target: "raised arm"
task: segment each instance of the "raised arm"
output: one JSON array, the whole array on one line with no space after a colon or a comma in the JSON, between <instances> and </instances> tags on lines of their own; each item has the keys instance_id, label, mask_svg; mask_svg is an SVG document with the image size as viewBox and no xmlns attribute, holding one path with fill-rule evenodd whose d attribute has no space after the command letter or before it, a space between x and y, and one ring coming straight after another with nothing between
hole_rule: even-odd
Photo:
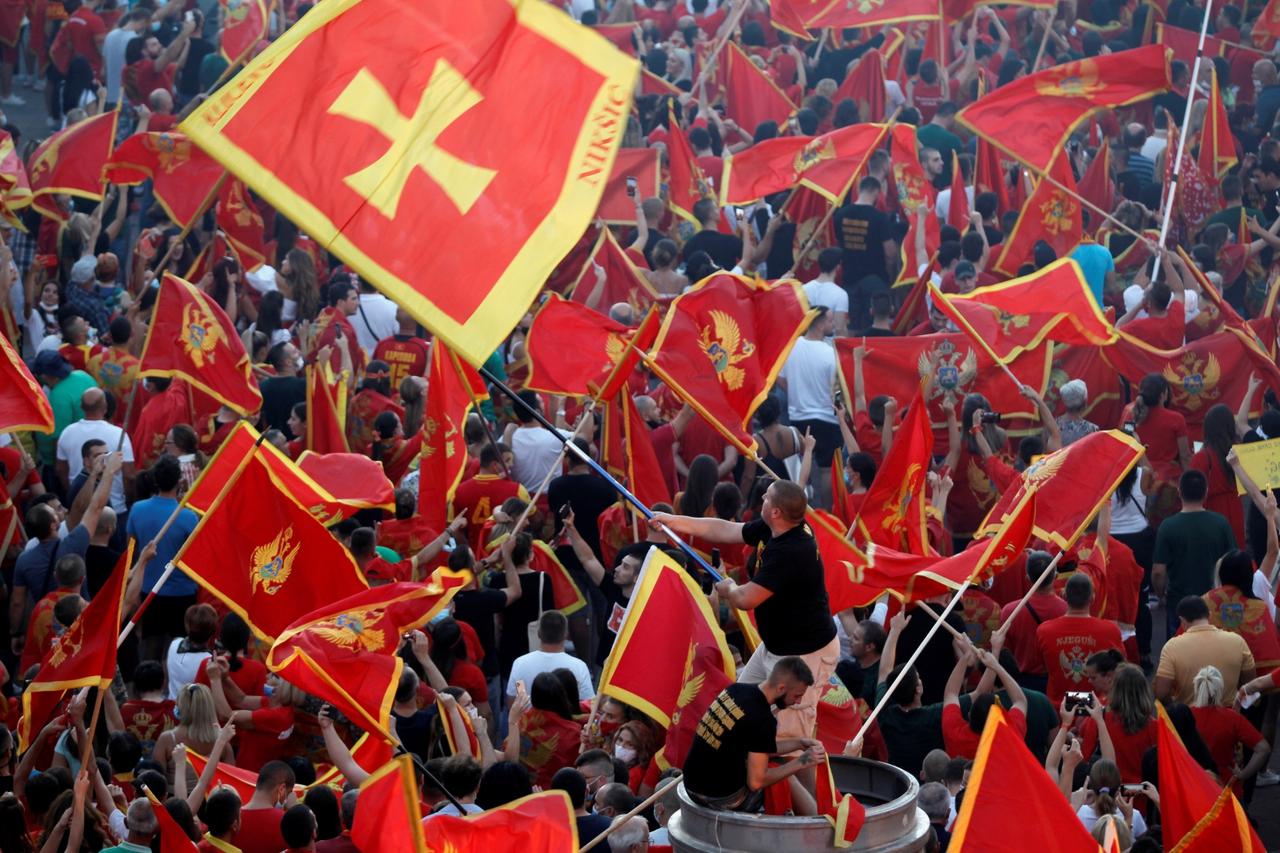
<instances>
[{"instance_id":1,"label":"raised arm","mask_svg":"<svg viewBox=\"0 0 1280 853\"><path fill-rule=\"evenodd\" d=\"M720 544L743 544L742 534L743 524L715 518L699 518L661 513L655 513L649 520L649 526L656 532L662 532L660 527L665 526L680 535L696 537L708 542Z\"/></svg>"},{"instance_id":2,"label":"raised arm","mask_svg":"<svg viewBox=\"0 0 1280 853\"><path fill-rule=\"evenodd\" d=\"M574 521L574 515L571 510L563 521L565 530L569 539L573 551L579 562L586 571L594 584L599 586L605 578L606 570L587 543L583 539L577 530Z\"/></svg>"},{"instance_id":3,"label":"raised arm","mask_svg":"<svg viewBox=\"0 0 1280 853\"><path fill-rule=\"evenodd\" d=\"M323 738L328 755L333 764L349 782L358 785L368 778L369 773L356 762L347 746L338 735L333 725L329 705L324 705L321 710L318 718Z\"/></svg>"}]
</instances>

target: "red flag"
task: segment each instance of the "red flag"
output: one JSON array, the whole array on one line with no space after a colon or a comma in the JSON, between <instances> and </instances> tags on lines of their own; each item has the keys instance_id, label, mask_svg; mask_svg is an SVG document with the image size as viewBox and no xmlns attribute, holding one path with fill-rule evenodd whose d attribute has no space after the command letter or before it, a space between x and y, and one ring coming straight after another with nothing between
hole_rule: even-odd
<instances>
[{"instance_id":1,"label":"red flag","mask_svg":"<svg viewBox=\"0 0 1280 853\"><path fill-rule=\"evenodd\" d=\"M866 819L865 807L851 794L841 794L834 781L828 757L824 756L823 766L816 771L816 785L815 796L818 813L828 819L832 824L834 832L834 845L840 847L847 846L852 843L859 833Z\"/></svg>"},{"instance_id":2,"label":"red flag","mask_svg":"<svg viewBox=\"0 0 1280 853\"><path fill-rule=\"evenodd\" d=\"M298 467L317 484L345 505L362 509L394 509L394 487L379 463L362 454L350 453L336 453L322 454L311 451L304 451L297 460Z\"/></svg>"},{"instance_id":3,"label":"red flag","mask_svg":"<svg viewBox=\"0 0 1280 853\"><path fill-rule=\"evenodd\" d=\"M21 547L26 541L17 507L13 504L6 490L0 497L0 555L8 555L10 544Z\"/></svg>"},{"instance_id":4,"label":"red flag","mask_svg":"<svg viewBox=\"0 0 1280 853\"><path fill-rule=\"evenodd\" d=\"M943 8L942 4L936 0L893 0L893 2L875 3L822 2L811 4L816 7L811 14L802 16L807 28L837 28L842 29L883 25L887 23L915 21L938 21ZM804 0L792 0L798 3Z\"/></svg>"},{"instance_id":5,"label":"red flag","mask_svg":"<svg viewBox=\"0 0 1280 853\"><path fill-rule=\"evenodd\" d=\"M264 241L264 221L251 199L243 183L238 179L229 177L222 185L219 192L216 216L217 228L222 231L245 271L251 272L259 268L268 259ZM245 3L257 4L262 0L240 0Z\"/></svg>"},{"instance_id":6,"label":"red flag","mask_svg":"<svg viewBox=\"0 0 1280 853\"><path fill-rule=\"evenodd\" d=\"M393 745L388 741L374 734L364 733L355 743L351 749L352 758L362 769L378 768L392 760L394 753ZM343 786L346 780L336 767L332 767L317 776L316 783L337 787Z\"/></svg>"},{"instance_id":7,"label":"red flag","mask_svg":"<svg viewBox=\"0 0 1280 853\"><path fill-rule=\"evenodd\" d=\"M667 153L669 178L668 185L668 203L673 213L698 226L692 211L697 201L710 196L708 181L697 162L696 157L684 131L679 124L674 100L669 106L668 123Z\"/></svg>"},{"instance_id":8,"label":"red flag","mask_svg":"<svg viewBox=\"0 0 1280 853\"><path fill-rule=\"evenodd\" d=\"M671 503L671 495L651 441L649 428L637 411L629 393L623 388L604 408L601 428L607 437L602 447L600 460L613 474L622 478L639 500L647 506L652 506L656 503Z\"/></svg>"},{"instance_id":9,"label":"red flag","mask_svg":"<svg viewBox=\"0 0 1280 853\"><path fill-rule=\"evenodd\" d=\"M360 802L363 807L357 810L351 833L351 842L363 853L426 853L430 850L447 848L427 847L424 842L420 795L416 783L414 762L409 754L403 753L372 773L360 786Z\"/></svg>"},{"instance_id":10,"label":"red flag","mask_svg":"<svg viewBox=\"0 0 1280 853\"><path fill-rule=\"evenodd\" d=\"M314 240L388 295L474 365L484 362L514 327L545 280L593 218L615 158L639 70L637 62L555 8L541 3L476 0L463 4L405 4L376 0L355 5L333 5L302 17L240 72L255 85L223 87L182 122L181 129ZM487 247L480 253L443 252L423 241L404 239L408 233L448 234L457 245ZM288 144L264 128L287 128Z\"/></svg>"},{"instance_id":11,"label":"red flag","mask_svg":"<svg viewBox=\"0 0 1280 853\"><path fill-rule=\"evenodd\" d=\"M121 556L104 585L65 632L55 639L42 660L37 674L22 694L22 717L19 729L19 751L24 751L32 744L32 739L52 718L66 691L89 687L108 690L116 672L117 637L122 621L125 587L132 563L132 542Z\"/></svg>"},{"instance_id":12,"label":"red flag","mask_svg":"<svg viewBox=\"0 0 1280 853\"><path fill-rule=\"evenodd\" d=\"M723 204L745 203L790 188L798 183L812 189L835 204L841 202L852 181L864 167L871 154L881 146L889 127L882 124L855 124L815 137L789 136L770 139L753 146L727 160L721 198Z\"/></svg>"},{"instance_id":13,"label":"red flag","mask_svg":"<svg viewBox=\"0 0 1280 853\"><path fill-rule=\"evenodd\" d=\"M1219 785L1189 754L1162 705L1157 702L1158 724L1158 767L1162 834L1167 849L1192 853L1206 853L1225 850L1263 852L1266 847L1251 826L1243 808L1232 792L1232 784Z\"/></svg>"},{"instance_id":14,"label":"red flag","mask_svg":"<svg viewBox=\"0 0 1280 853\"><path fill-rule=\"evenodd\" d=\"M454 704L454 709L460 723L460 728L441 698L441 694L437 693L436 704L438 719L445 734L451 755L465 754L478 761L482 760L483 756L479 741L468 713Z\"/></svg>"},{"instance_id":15,"label":"red flag","mask_svg":"<svg viewBox=\"0 0 1280 853\"><path fill-rule=\"evenodd\" d=\"M1068 344L1104 346L1114 342L1118 335L1094 300L1078 264L1069 257L1064 257L1037 271L1018 279L977 289L969 293L947 295L932 287L934 305L1001 363L1009 363L1022 354L1039 348L1046 339Z\"/></svg>"},{"instance_id":16,"label":"red flag","mask_svg":"<svg viewBox=\"0 0 1280 853\"><path fill-rule=\"evenodd\" d=\"M1037 492L1039 505L1035 520L1035 536L1064 550L1073 544L1104 502L1108 500L1125 475L1135 464L1144 451L1140 442L1120 431L1108 430L1090 434L1063 448L1041 457L1022 472L1016 488L1006 490L991 510L977 535L986 535L1000 529L1007 522L1028 492Z\"/></svg>"},{"instance_id":17,"label":"red flag","mask_svg":"<svg viewBox=\"0 0 1280 853\"><path fill-rule=\"evenodd\" d=\"M873 49L862 55L857 64L848 74L832 98L834 105L847 98L854 100L858 107L858 116L861 122L883 122L887 117L885 78L885 57L878 49Z\"/></svg>"},{"instance_id":18,"label":"red flag","mask_svg":"<svg viewBox=\"0 0 1280 853\"><path fill-rule=\"evenodd\" d=\"M717 619L699 585L670 557L654 547L648 553L600 678L599 692L637 708L668 729L664 758L671 766L682 766L699 719L715 696L735 678L735 666Z\"/></svg>"},{"instance_id":19,"label":"red flag","mask_svg":"<svg viewBox=\"0 0 1280 853\"><path fill-rule=\"evenodd\" d=\"M524 388L551 394L574 396L595 395L603 390L616 392L617 382L609 381L615 376L624 381L629 378L641 356L653 343L658 331L660 316L656 311L650 311L637 329L631 329L581 304L550 294L535 316L525 342L525 350L531 366ZM567 340L575 344L571 347L564 346Z\"/></svg>"},{"instance_id":20,"label":"red flag","mask_svg":"<svg viewBox=\"0 0 1280 853\"><path fill-rule=\"evenodd\" d=\"M1280 0L1268 0L1266 5L1253 24L1251 32L1251 38L1255 46L1261 49L1270 51L1274 46L1275 41L1280 35Z\"/></svg>"},{"instance_id":21,"label":"red flag","mask_svg":"<svg viewBox=\"0 0 1280 853\"><path fill-rule=\"evenodd\" d=\"M1163 47L1151 45L1062 64L1021 78L998 88L960 111L956 118L961 125L987 140L1010 156L1042 172L1046 172L1074 128L1100 107L1118 107L1166 92L1171 87L1169 52Z\"/></svg>"},{"instance_id":22,"label":"red flag","mask_svg":"<svg viewBox=\"0 0 1280 853\"><path fill-rule=\"evenodd\" d=\"M1110 174L1111 157L1109 144L1101 144L1098 153L1089 165L1077 188L1081 197L1105 212L1114 209L1114 184ZM1095 233L1104 220L1091 210L1090 223L1084 231L1088 234Z\"/></svg>"},{"instance_id":23,"label":"red flag","mask_svg":"<svg viewBox=\"0 0 1280 853\"><path fill-rule=\"evenodd\" d=\"M658 148L622 148L618 152L597 210L597 217L605 223L634 226L636 221L636 200L660 196L661 174ZM628 178L636 179L635 195L628 193Z\"/></svg>"},{"instance_id":24,"label":"red flag","mask_svg":"<svg viewBox=\"0 0 1280 853\"><path fill-rule=\"evenodd\" d=\"M1155 24L1155 44L1163 46L1170 51L1172 58L1181 60L1190 65L1194 62L1196 54L1199 49L1199 30L1189 30L1160 21ZM1205 38L1203 54L1205 61L1211 63L1211 57L1223 56L1228 49L1226 43L1208 34Z\"/></svg>"},{"instance_id":25,"label":"red flag","mask_svg":"<svg viewBox=\"0 0 1280 853\"><path fill-rule=\"evenodd\" d=\"M390 739L389 715L404 663L395 653L405 632L421 627L446 606L455 593L472 579L470 573L437 569L425 583L394 583L368 589L322 607L293 622L276 640L267 658L268 668L304 691L328 702L360 727Z\"/></svg>"},{"instance_id":26,"label":"red flag","mask_svg":"<svg viewBox=\"0 0 1280 853\"><path fill-rule=\"evenodd\" d=\"M552 588L554 607L566 615L570 615L585 606L585 597L551 546L544 541L534 539L529 565L532 570L545 573ZM496 552L508 535L502 534L488 541L485 546L485 553L490 554Z\"/></svg>"},{"instance_id":27,"label":"red flag","mask_svg":"<svg viewBox=\"0 0 1280 853\"><path fill-rule=\"evenodd\" d=\"M233 67L247 60L257 44L268 38L269 11L266 4L261 0L219 0L223 15L223 28L221 34L219 51L223 58Z\"/></svg>"},{"instance_id":28,"label":"red flag","mask_svg":"<svg viewBox=\"0 0 1280 853\"><path fill-rule=\"evenodd\" d=\"M892 173L900 209L909 222L909 229L901 248L903 263L895 286L902 286L917 281L919 266L916 246L919 224L918 213L922 208L925 212L925 248L928 255L932 258L941 243L940 228L935 212L936 191L926 178L918 157L915 130L912 125L894 125L892 131L891 151Z\"/></svg>"},{"instance_id":29,"label":"red flag","mask_svg":"<svg viewBox=\"0 0 1280 853\"><path fill-rule=\"evenodd\" d=\"M101 201L104 185L103 171L114 147L118 114L118 110L111 110L79 122L53 134L38 146L30 157L28 172L32 194L32 205L43 215L64 222L70 217L55 201L54 196L62 194Z\"/></svg>"},{"instance_id":30,"label":"red flag","mask_svg":"<svg viewBox=\"0 0 1280 853\"><path fill-rule=\"evenodd\" d=\"M1036 827L1036 848L1044 853L1097 853L1098 845L1042 766L1027 748L1023 737L1008 725L1000 708L993 705L989 713L960 810L953 827L951 843L959 850L981 850L993 853L1010 853L1025 850L1027 840L999 825L1016 813L1020 825Z\"/></svg>"},{"instance_id":31,"label":"red flag","mask_svg":"<svg viewBox=\"0 0 1280 853\"><path fill-rule=\"evenodd\" d=\"M196 844L192 843L183 830L169 813L162 802L148 789L144 789L146 795L152 806L158 826L159 846L160 853L192 853L197 850Z\"/></svg>"},{"instance_id":32,"label":"red flag","mask_svg":"<svg viewBox=\"0 0 1280 853\"><path fill-rule=\"evenodd\" d=\"M16 150L11 134L0 130L0 213L11 225L20 226L16 212L32 204L32 193L26 169Z\"/></svg>"},{"instance_id":33,"label":"red flag","mask_svg":"<svg viewBox=\"0 0 1280 853\"><path fill-rule=\"evenodd\" d=\"M750 453L756 443L748 427L752 415L772 385L794 343L813 318L798 282L786 281L771 284L727 273L718 273L703 280L671 303L650 359L650 368L666 385L742 451Z\"/></svg>"},{"instance_id":34,"label":"red flag","mask_svg":"<svg viewBox=\"0 0 1280 853\"><path fill-rule=\"evenodd\" d=\"M806 519L815 537L823 565L830 609L833 615L850 607L866 607L883 595L884 589L863 584L867 555L844 535L845 528L837 517L830 513L820 510L810 510L806 515Z\"/></svg>"},{"instance_id":35,"label":"red flag","mask_svg":"<svg viewBox=\"0 0 1280 853\"><path fill-rule=\"evenodd\" d=\"M1216 182L1238 162L1236 155L1234 138L1231 131L1228 118L1218 85L1216 69L1211 66L1211 79L1208 105L1201 134L1198 163L1200 174L1205 178Z\"/></svg>"},{"instance_id":36,"label":"red flag","mask_svg":"<svg viewBox=\"0 0 1280 853\"><path fill-rule=\"evenodd\" d=\"M324 454L349 452L346 432L348 388L345 379L334 376L329 362L317 362L305 366L307 419L304 440L305 449Z\"/></svg>"},{"instance_id":37,"label":"red flag","mask_svg":"<svg viewBox=\"0 0 1280 853\"><path fill-rule=\"evenodd\" d=\"M572 300L590 307L607 311L615 303L625 303L630 305L634 314L638 315L647 311L652 304L660 298L660 294L640 271L617 242L610 229L604 228L599 242L570 296ZM596 269L597 265L603 272L603 280L598 280Z\"/></svg>"},{"instance_id":38,"label":"red flag","mask_svg":"<svg viewBox=\"0 0 1280 853\"><path fill-rule=\"evenodd\" d=\"M461 481L467 458L463 429L469 410L488 394L487 387L477 372L449 348L445 341L438 339L433 343L428 372L429 392L423 428L422 450L419 462L419 512L428 524L439 530L444 530L448 523L448 508Z\"/></svg>"},{"instance_id":39,"label":"red flag","mask_svg":"<svg viewBox=\"0 0 1280 853\"><path fill-rule=\"evenodd\" d=\"M894 440L865 496L855 524L858 541L882 545L916 554L928 554L927 513L927 476L930 466L934 442L929 412L923 391L914 397L903 422L894 435Z\"/></svg>"},{"instance_id":40,"label":"red flag","mask_svg":"<svg viewBox=\"0 0 1280 853\"><path fill-rule=\"evenodd\" d=\"M42 388L5 336L0 334L0 388L4 389L0 394L0 432L33 431L48 434L55 430L54 417L50 403Z\"/></svg>"},{"instance_id":41,"label":"red flag","mask_svg":"<svg viewBox=\"0 0 1280 853\"><path fill-rule=\"evenodd\" d=\"M263 641L271 642L294 621L330 601L367 589L367 582L348 550L290 493L281 488L268 469L251 455L239 460L237 471L229 478L172 562L241 617Z\"/></svg>"},{"instance_id":42,"label":"red flag","mask_svg":"<svg viewBox=\"0 0 1280 853\"><path fill-rule=\"evenodd\" d=\"M249 358L233 325L221 306L193 285L171 274L165 274L158 293L140 358L139 376L180 377L240 414L248 416L258 412L263 401Z\"/></svg>"},{"instance_id":43,"label":"red flag","mask_svg":"<svg viewBox=\"0 0 1280 853\"><path fill-rule=\"evenodd\" d=\"M796 109L795 105L767 74L755 65L747 54L735 42L729 41L722 51L718 61L724 64L725 91L724 95L725 111L741 127L752 133L764 121L774 121L781 128Z\"/></svg>"},{"instance_id":44,"label":"red flag","mask_svg":"<svg viewBox=\"0 0 1280 853\"><path fill-rule=\"evenodd\" d=\"M970 211L967 192L957 153L952 151L952 178L947 221L952 227L959 229L962 233L968 229Z\"/></svg>"},{"instance_id":45,"label":"red flag","mask_svg":"<svg viewBox=\"0 0 1280 853\"><path fill-rule=\"evenodd\" d=\"M1032 260L1035 243L1042 240L1053 248L1058 257L1063 257L1080 242L1083 231L1082 208L1076 196L1076 186L1068 158L1064 155L1055 160L1048 174L1059 183L1054 183L1047 178L1041 178L1032 194L1025 204L1012 231L1006 237L1001 254L991 269L1009 276L1017 275L1019 268Z\"/></svg>"},{"instance_id":46,"label":"red flag","mask_svg":"<svg viewBox=\"0 0 1280 853\"><path fill-rule=\"evenodd\" d=\"M985 139L978 137L977 142L977 152L975 160L974 173L975 194L985 192L994 192L997 196L997 215L1001 215L1011 209L1008 190L1008 183L998 149Z\"/></svg>"},{"instance_id":47,"label":"red flag","mask_svg":"<svg viewBox=\"0 0 1280 853\"><path fill-rule=\"evenodd\" d=\"M114 184L135 185L151 179L155 198L173 222L184 228L190 228L212 202L226 173L222 166L181 133L140 132L127 137L114 151L104 169L104 177Z\"/></svg>"},{"instance_id":48,"label":"red flag","mask_svg":"<svg viewBox=\"0 0 1280 853\"><path fill-rule=\"evenodd\" d=\"M423 823L423 833L429 850L445 851L518 850L524 853L559 853L578 849L577 825L568 795L561 791L543 791L488 810L481 814L463 818L450 815L438 815ZM408 851L409 847L366 847L361 844L361 851L379 852Z\"/></svg>"},{"instance_id":49,"label":"red flag","mask_svg":"<svg viewBox=\"0 0 1280 853\"><path fill-rule=\"evenodd\" d=\"M801 185L792 191L783 207L789 218L796 225L793 240L793 269L791 275L801 281L811 280L818 275L817 257L823 248L837 244L832 217L834 204L822 195L806 186ZM818 228L822 231L815 237Z\"/></svg>"}]
</instances>

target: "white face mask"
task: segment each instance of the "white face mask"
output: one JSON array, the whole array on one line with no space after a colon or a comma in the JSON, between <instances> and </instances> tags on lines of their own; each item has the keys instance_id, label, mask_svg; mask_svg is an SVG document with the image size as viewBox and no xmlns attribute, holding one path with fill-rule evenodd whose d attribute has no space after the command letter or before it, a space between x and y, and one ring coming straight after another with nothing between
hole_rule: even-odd
<instances>
[{"instance_id":1,"label":"white face mask","mask_svg":"<svg viewBox=\"0 0 1280 853\"><path fill-rule=\"evenodd\" d=\"M636 760L637 754L635 749L620 744L615 746L614 751L614 757L625 763L630 764Z\"/></svg>"}]
</instances>

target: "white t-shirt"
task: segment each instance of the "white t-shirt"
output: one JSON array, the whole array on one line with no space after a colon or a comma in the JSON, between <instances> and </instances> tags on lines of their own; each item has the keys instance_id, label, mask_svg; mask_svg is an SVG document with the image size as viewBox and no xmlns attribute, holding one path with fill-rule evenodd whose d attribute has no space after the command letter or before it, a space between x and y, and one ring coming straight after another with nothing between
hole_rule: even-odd
<instances>
[{"instance_id":1,"label":"white t-shirt","mask_svg":"<svg viewBox=\"0 0 1280 853\"><path fill-rule=\"evenodd\" d=\"M563 444L540 425L530 428L518 428L512 433L511 446L514 457L514 461L512 473L515 479L532 494L540 487L548 472L555 466ZM571 434L561 430L562 435L567 437Z\"/></svg>"},{"instance_id":2,"label":"white t-shirt","mask_svg":"<svg viewBox=\"0 0 1280 853\"><path fill-rule=\"evenodd\" d=\"M1141 285L1133 284L1125 289L1123 296L1126 313L1142 302L1145 292ZM1198 306L1198 293L1188 290L1183 293L1184 311L1185 318L1188 323L1199 313ZM1149 316L1144 309L1135 314L1135 320Z\"/></svg>"},{"instance_id":3,"label":"white t-shirt","mask_svg":"<svg viewBox=\"0 0 1280 853\"><path fill-rule=\"evenodd\" d=\"M357 340L367 357L371 357L379 341L392 336L399 330L399 324L396 319L397 305L381 293L360 293L359 298L360 309L349 319L356 331Z\"/></svg>"},{"instance_id":4,"label":"white t-shirt","mask_svg":"<svg viewBox=\"0 0 1280 853\"><path fill-rule=\"evenodd\" d=\"M1167 136L1156 136L1154 135L1147 138L1140 150L1141 155L1150 159L1154 162L1167 147L1168 143Z\"/></svg>"},{"instance_id":5,"label":"white t-shirt","mask_svg":"<svg viewBox=\"0 0 1280 853\"><path fill-rule=\"evenodd\" d=\"M1116 494L1111 496L1111 533L1123 535L1138 533L1147 528L1149 523L1145 515L1146 497L1141 490L1141 475L1134 479L1129 498Z\"/></svg>"},{"instance_id":6,"label":"white t-shirt","mask_svg":"<svg viewBox=\"0 0 1280 853\"><path fill-rule=\"evenodd\" d=\"M1253 577L1252 590L1254 596L1264 602L1273 621L1276 615L1276 610L1275 597L1271 590L1269 579L1261 570L1255 570Z\"/></svg>"},{"instance_id":7,"label":"white t-shirt","mask_svg":"<svg viewBox=\"0 0 1280 853\"><path fill-rule=\"evenodd\" d=\"M122 78L122 72L125 66L126 51L127 43L140 34L127 29L117 28L112 30L106 35L102 48L105 81L107 88L107 104L119 103Z\"/></svg>"},{"instance_id":8,"label":"white t-shirt","mask_svg":"<svg viewBox=\"0 0 1280 853\"><path fill-rule=\"evenodd\" d=\"M817 279L803 284L803 292L812 307L824 307L833 312L848 313L848 294L843 287L833 281L824 281Z\"/></svg>"},{"instance_id":9,"label":"white t-shirt","mask_svg":"<svg viewBox=\"0 0 1280 853\"><path fill-rule=\"evenodd\" d=\"M83 470L82 446L86 441L97 439L106 442L108 452L114 452L119 444L122 432L121 428L103 420L82 419L66 427L59 437L56 450L56 459L68 463L68 480L74 480ZM127 510L122 473L117 472L113 479L110 499L111 507L119 513ZM123 461L129 463L135 462L130 438L125 433L122 449Z\"/></svg>"},{"instance_id":10,"label":"white t-shirt","mask_svg":"<svg viewBox=\"0 0 1280 853\"><path fill-rule=\"evenodd\" d=\"M534 679L539 674L561 668L569 669L574 675L577 682L579 695L576 699L569 697L576 707L577 702L594 699L595 692L587 665L582 660L564 652L550 652L535 650L520 656L513 662L510 676L506 688L507 696L515 696L517 682L522 681L529 690Z\"/></svg>"},{"instance_id":11,"label":"white t-shirt","mask_svg":"<svg viewBox=\"0 0 1280 853\"><path fill-rule=\"evenodd\" d=\"M836 357L834 347L823 341L815 341L802 337L796 343L783 367L780 375L786 382L789 418L793 421L814 420L836 423L833 406L833 385L836 374Z\"/></svg>"},{"instance_id":12,"label":"white t-shirt","mask_svg":"<svg viewBox=\"0 0 1280 853\"><path fill-rule=\"evenodd\" d=\"M211 653L207 650L180 652L179 648L185 641L184 636L173 639L167 651L166 660L168 676L168 694L170 699L176 700L180 691L195 680L200 663L204 660L211 657Z\"/></svg>"},{"instance_id":13,"label":"white t-shirt","mask_svg":"<svg viewBox=\"0 0 1280 853\"><path fill-rule=\"evenodd\" d=\"M940 221L960 229L964 223L949 222L947 218L950 211L951 189L949 185L940 191L936 197L935 214ZM971 185L965 189L969 211L974 210L974 189Z\"/></svg>"}]
</instances>

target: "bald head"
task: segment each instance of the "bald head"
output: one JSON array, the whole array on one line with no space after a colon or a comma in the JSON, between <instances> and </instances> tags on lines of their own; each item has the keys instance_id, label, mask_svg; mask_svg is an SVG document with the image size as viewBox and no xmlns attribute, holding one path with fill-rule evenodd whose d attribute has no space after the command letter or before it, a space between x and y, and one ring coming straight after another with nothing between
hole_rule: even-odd
<instances>
[{"instance_id":1,"label":"bald head","mask_svg":"<svg viewBox=\"0 0 1280 853\"><path fill-rule=\"evenodd\" d=\"M86 419L96 419L104 416L107 408L107 400L104 391L96 386L83 392L81 399L81 406Z\"/></svg>"},{"instance_id":2,"label":"bald head","mask_svg":"<svg viewBox=\"0 0 1280 853\"><path fill-rule=\"evenodd\" d=\"M633 319L633 312L631 307L628 303L620 302L611 306L608 314L609 318L623 325L628 326L632 325Z\"/></svg>"},{"instance_id":3,"label":"bald head","mask_svg":"<svg viewBox=\"0 0 1280 853\"><path fill-rule=\"evenodd\" d=\"M1277 70L1273 61L1269 59L1263 59L1256 61L1251 72L1256 85L1265 86L1272 85L1277 82Z\"/></svg>"}]
</instances>

